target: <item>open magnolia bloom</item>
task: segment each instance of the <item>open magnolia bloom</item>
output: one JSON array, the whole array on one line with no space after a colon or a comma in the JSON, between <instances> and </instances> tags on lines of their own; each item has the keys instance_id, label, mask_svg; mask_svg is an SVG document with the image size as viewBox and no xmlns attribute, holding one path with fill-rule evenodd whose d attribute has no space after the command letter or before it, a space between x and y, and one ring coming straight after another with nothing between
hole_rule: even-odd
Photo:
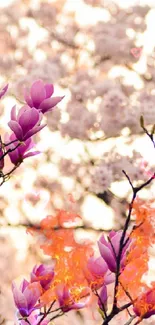
<instances>
[{"instance_id":1,"label":"open magnolia bloom","mask_svg":"<svg viewBox=\"0 0 155 325\"><path fill-rule=\"evenodd\" d=\"M89 287L81 289L81 290L77 288L77 294L75 294L76 290L75 290L76 288L69 289L67 286L67 285L60 284L58 285L57 285L55 290L58 302L59 302L60 307L63 312L67 312L73 309L79 309L83 308L87 306L90 300L90 297L91 291ZM84 300L83 301L80 299L84 298Z\"/></svg>"},{"instance_id":2,"label":"open magnolia bloom","mask_svg":"<svg viewBox=\"0 0 155 325\"><path fill-rule=\"evenodd\" d=\"M17 287L14 282L12 285L13 296L14 298L15 304L21 316L26 317L30 315L34 310L40 308L42 305L38 303L37 305L37 303L42 293L42 288L39 282L30 283L26 280L24 279L21 284L19 290Z\"/></svg>"},{"instance_id":3,"label":"open magnolia bloom","mask_svg":"<svg viewBox=\"0 0 155 325\"><path fill-rule=\"evenodd\" d=\"M115 281L115 277L113 273L109 271L107 264L103 259L101 256L96 258L93 256L89 258L87 266L88 270L89 271L85 271L86 274L85 274L88 281L92 289L98 289L104 285L105 284L109 284Z\"/></svg>"},{"instance_id":4,"label":"open magnolia bloom","mask_svg":"<svg viewBox=\"0 0 155 325\"><path fill-rule=\"evenodd\" d=\"M115 231L111 231L109 234L109 237L110 241L108 241L106 240L104 235L101 236L98 242L100 253L102 257L107 264L110 271L115 273L116 271L116 257L117 257L119 252L120 242L122 234L122 230L116 232ZM122 267L126 256L127 249L128 249L131 242L131 240L129 239L123 249L121 259L121 265ZM126 236L125 241L127 238Z\"/></svg>"},{"instance_id":5,"label":"open magnolia bloom","mask_svg":"<svg viewBox=\"0 0 155 325\"><path fill-rule=\"evenodd\" d=\"M54 270L53 266L49 265L40 264L42 265L38 266L36 265L33 269L31 273L31 282L35 282L39 281L40 284L44 290L46 290L50 287L52 280L53 282L54 274Z\"/></svg>"},{"instance_id":6,"label":"open magnolia bloom","mask_svg":"<svg viewBox=\"0 0 155 325\"><path fill-rule=\"evenodd\" d=\"M17 147L17 146L19 142L18 141L10 144L6 146L7 150L12 149L10 150L14 150L12 152L8 152L8 154L12 163L15 165L16 165L19 163L23 162L24 159L34 156L41 153L38 151L30 151L35 145L35 144L32 139L33 138L29 138L23 143L19 145L21 146ZM5 134L5 142L8 143L13 141L17 138L16 137L14 134L12 134L10 136L7 134Z\"/></svg>"},{"instance_id":7,"label":"open magnolia bloom","mask_svg":"<svg viewBox=\"0 0 155 325\"><path fill-rule=\"evenodd\" d=\"M32 107L32 108L27 105L22 106L20 109L17 115L16 112L16 106L13 106L12 110L11 111L11 119L8 124L8 125L15 135L18 140L23 141L24 141L33 136L33 135L37 133L46 126L46 124L40 125L43 115L36 108Z\"/></svg>"},{"instance_id":8,"label":"open magnolia bloom","mask_svg":"<svg viewBox=\"0 0 155 325\"><path fill-rule=\"evenodd\" d=\"M134 304L134 306L133 311L134 309L135 314L141 318L148 318L153 315L155 315L155 287L153 288L152 288L146 292L141 294L138 298ZM155 283L154 284L155 286Z\"/></svg>"},{"instance_id":9,"label":"open magnolia bloom","mask_svg":"<svg viewBox=\"0 0 155 325\"><path fill-rule=\"evenodd\" d=\"M55 106L64 98L62 97L50 97L52 96L54 92L54 88L53 84L43 84L45 83L41 80L36 80L32 85L29 92L28 88L27 90L26 88L25 93L24 95L26 103L31 107L35 107L35 108L43 113L43 114L52 110L53 110L54 106Z\"/></svg>"}]
</instances>

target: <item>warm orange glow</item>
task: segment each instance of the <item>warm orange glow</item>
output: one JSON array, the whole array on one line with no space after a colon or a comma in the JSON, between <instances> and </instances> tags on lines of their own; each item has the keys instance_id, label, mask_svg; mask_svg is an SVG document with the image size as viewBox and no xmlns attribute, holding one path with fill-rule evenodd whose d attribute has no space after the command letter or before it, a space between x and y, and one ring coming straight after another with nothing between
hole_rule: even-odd
<instances>
[{"instance_id":1,"label":"warm orange glow","mask_svg":"<svg viewBox=\"0 0 155 325\"><path fill-rule=\"evenodd\" d=\"M134 240L132 244L131 248L127 256L126 265L119 278L124 288L130 295L132 299L136 299L140 295L144 289L148 288L146 284L144 284L142 280L142 276L148 271L148 262L149 258L148 253L148 248L153 244L155 239L153 219L155 214L155 209L153 206L153 202L154 201L150 200L146 203L145 203L137 197L137 200L134 202L132 215L135 217L135 223L136 227L134 229L131 233L130 237ZM120 284L118 292L118 296L120 300L124 299L128 299L121 285Z\"/></svg>"},{"instance_id":2,"label":"warm orange glow","mask_svg":"<svg viewBox=\"0 0 155 325\"><path fill-rule=\"evenodd\" d=\"M40 229L36 230L30 229L31 233L36 231L44 235L46 239L44 243L40 246L43 250L45 254L51 256L51 258L56 260L55 269L55 277L50 289L47 290L42 297L42 301L47 303L56 298L55 289L58 284L65 284L69 289L71 293L74 300L77 301L83 296L86 289L84 288L88 287L88 282L85 276L85 273L87 269L87 264L88 258L94 254L92 247L92 243L88 240L81 243L76 243L74 236L74 228L65 228L64 224L71 222L75 222L78 218L82 218L73 211L69 212L64 210L58 210L56 216L48 216L42 220Z\"/></svg>"}]
</instances>

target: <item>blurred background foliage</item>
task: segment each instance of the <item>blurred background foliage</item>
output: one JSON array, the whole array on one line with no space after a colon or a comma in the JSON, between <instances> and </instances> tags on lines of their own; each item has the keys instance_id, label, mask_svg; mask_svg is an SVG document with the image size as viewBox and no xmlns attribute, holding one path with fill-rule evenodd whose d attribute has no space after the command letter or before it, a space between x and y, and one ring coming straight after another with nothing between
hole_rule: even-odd
<instances>
[{"instance_id":1,"label":"blurred background foliage","mask_svg":"<svg viewBox=\"0 0 155 325\"><path fill-rule=\"evenodd\" d=\"M26 225L35 225L46 216L54 214L57 209L67 209L74 208L83 218L83 229L77 230L79 236L97 240L102 231L121 229L125 219L131 193L129 186L122 172L123 168L134 182L142 182L148 178L148 171L154 170L154 150L152 144L140 127L139 118L143 114L147 128L155 122L155 92L154 88L155 74L155 40L154 36L155 24L155 1L108 0L0 0L0 86L9 81L9 91L0 104L0 128L2 137L9 129L7 125L13 104L22 105L24 87L30 87L33 81L39 79L55 85L55 95L66 96L53 112L47 114L47 127L36 136L36 148L43 153L25 162L1 188L0 193L1 226L0 231L0 262L1 276L0 283L1 295L0 312L6 323L12 325L15 311L11 294L11 283L14 278L26 277L36 262L48 260L34 243L30 235L26 234ZM78 312L71 312L54 323L61 324L78 324L100 324L101 319L96 310L91 309ZM154 182L150 186L138 195L145 199L154 197ZM68 198L71 192L76 202L72 204ZM153 324L150 319L142 324ZM11 165L8 160L6 169ZM118 323L122 322L119 315ZM151 273L154 277L153 266ZM116 324L116 320L110 324Z\"/></svg>"}]
</instances>

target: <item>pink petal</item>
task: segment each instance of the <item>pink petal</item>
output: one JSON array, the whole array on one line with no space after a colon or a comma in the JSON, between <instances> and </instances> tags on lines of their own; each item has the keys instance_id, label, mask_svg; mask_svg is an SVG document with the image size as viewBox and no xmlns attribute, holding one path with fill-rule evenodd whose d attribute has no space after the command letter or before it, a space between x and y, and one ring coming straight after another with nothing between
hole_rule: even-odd
<instances>
[{"instance_id":1,"label":"pink petal","mask_svg":"<svg viewBox=\"0 0 155 325\"><path fill-rule=\"evenodd\" d=\"M15 120L16 121L17 120L16 115L16 106L15 104L12 108L11 113L11 120Z\"/></svg>"},{"instance_id":2,"label":"pink petal","mask_svg":"<svg viewBox=\"0 0 155 325\"><path fill-rule=\"evenodd\" d=\"M45 123L44 125L35 127L31 130L27 132L28 133L24 136L24 140L28 140L27 139L41 130L47 125Z\"/></svg>"},{"instance_id":3,"label":"pink petal","mask_svg":"<svg viewBox=\"0 0 155 325\"><path fill-rule=\"evenodd\" d=\"M116 261L113 255L112 256L111 250L99 241L98 244L100 252L101 255L107 264L109 268L112 272L115 272L116 266Z\"/></svg>"},{"instance_id":4,"label":"pink petal","mask_svg":"<svg viewBox=\"0 0 155 325\"><path fill-rule=\"evenodd\" d=\"M105 238L104 234L102 235L101 236L99 240L99 242L100 242L106 246L109 247L109 244Z\"/></svg>"},{"instance_id":5,"label":"pink petal","mask_svg":"<svg viewBox=\"0 0 155 325\"><path fill-rule=\"evenodd\" d=\"M42 113L45 113L51 109L59 103L64 97L64 96L62 97L56 97L50 98L43 100L44 101L40 104L39 109L39 111L40 109Z\"/></svg>"},{"instance_id":6,"label":"pink petal","mask_svg":"<svg viewBox=\"0 0 155 325\"><path fill-rule=\"evenodd\" d=\"M28 153L24 155L23 156L24 160L25 159L29 157L37 155L41 153L40 151L35 151Z\"/></svg>"},{"instance_id":7,"label":"pink petal","mask_svg":"<svg viewBox=\"0 0 155 325\"><path fill-rule=\"evenodd\" d=\"M88 268L92 274L100 276L104 275L104 274L108 269L108 267L106 263L103 259L102 257L97 258L91 257L88 261Z\"/></svg>"},{"instance_id":8,"label":"pink petal","mask_svg":"<svg viewBox=\"0 0 155 325\"><path fill-rule=\"evenodd\" d=\"M120 241L122 234L122 230L121 232L117 232L115 235L115 236L112 237L111 242L113 246L117 256L118 254L120 245Z\"/></svg>"},{"instance_id":9,"label":"pink petal","mask_svg":"<svg viewBox=\"0 0 155 325\"><path fill-rule=\"evenodd\" d=\"M18 123L20 118L23 114L23 113L27 111L28 110L30 110L30 107L27 105L25 105L21 107L18 113L17 119Z\"/></svg>"},{"instance_id":10,"label":"pink petal","mask_svg":"<svg viewBox=\"0 0 155 325\"><path fill-rule=\"evenodd\" d=\"M28 307L29 310L30 308L34 307L41 295L42 291L40 284L41 283L35 282L30 284L29 283L29 287L28 285L24 292L24 295L27 301Z\"/></svg>"},{"instance_id":11,"label":"pink petal","mask_svg":"<svg viewBox=\"0 0 155 325\"><path fill-rule=\"evenodd\" d=\"M22 140L23 136L22 128L20 126L16 121L10 121L8 124L8 125L10 128L15 134L18 140Z\"/></svg>"},{"instance_id":12,"label":"pink petal","mask_svg":"<svg viewBox=\"0 0 155 325\"><path fill-rule=\"evenodd\" d=\"M47 98L51 97L54 92L54 88L53 84L45 84L45 87L44 85L46 92L46 98Z\"/></svg>"},{"instance_id":13,"label":"pink petal","mask_svg":"<svg viewBox=\"0 0 155 325\"><path fill-rule=\"evenodd\" d=\"M31 98L33 102L33 106L37 108L38 108L41 103L46 97L46 92L43 81L42 80L38 80L36 81L35 81L31 87Z\"/></svg>"},{"instance_id":14,"label":"pink petal","mask_svg":"<svg viewBox=\"0 0 155 325\"><path fill-rule=\"evenodd\" d=\"M14 285L13 286L13 295L16 306L19 310L19 308L27 309L27 302L25 297L23 293Z\"/></svg>"},{"instance_id":15,"label":"pink petal","mask_svg":"<svg viewBox=\"0 0 155 325\"><path fill-rule=\"evenodd\" d=\"M114 282L115 280L115 274L111 272L108 270L104 277L104 281L106 285L107 285Z\"/></svg>"},{"instance_id":16,"label":"pink petal","mask_svg":"<svg viewBox=\"0 0 155 325\"><path fill-rule=\"evenodd\" d=\"M23 293L24 291L29 284L29 282L25 279L24 279L21 284L20 287L20 289Z\"/></svg>"},{"instance_id":17,"label":"pink petal","mask_svg":"<svg viewBox=\"0 0 155 325\"><path fill-rule=\"evenodd\" d=\"M101 298L99 299L98 298L98 302L100 307L102 310L102 306L101 302L102 301L102 302L104 305L107 301L107 297L108 299L107 294L107 287L104 285L101 290L100 295L99 293L100 297ZM101 300L100 302L100 299L102 299Z\"/></svg>"},{"instance_id":18,"label":"pink petal","mask_svg":"<svg viewBox=\"0 0 155 325\"><path fill-rule=\"evenodd\" d=\"M33 107L33 102L30 96L29 91L28 89L24 89L24 98L27 104L31 107Z\"/></svg>"},{"instance_id":19,"label":"pink petal","mask_svg":"<svg viewBox=\"0 0 155 325\"><path fill-rule=\"evenodd\" d=\"M21 115L19 119L19 123L22 129L24 134L25 134L34 127L37 123L39 119L39 115L38 111L34 108L30 108L28 109Z\"/></svg>"},{"instance_id":20,"label":"pink petal","mask_svg":"<svg viewBox=\"0 0 155 325\"><path fill-rule=\"evenodd\" d=\"M18 165L16 164L18 163L20 159L19 158L18 149L17 149L12 152L8 154L11 161L14 165Z\"/></svg>"}]
</instances>

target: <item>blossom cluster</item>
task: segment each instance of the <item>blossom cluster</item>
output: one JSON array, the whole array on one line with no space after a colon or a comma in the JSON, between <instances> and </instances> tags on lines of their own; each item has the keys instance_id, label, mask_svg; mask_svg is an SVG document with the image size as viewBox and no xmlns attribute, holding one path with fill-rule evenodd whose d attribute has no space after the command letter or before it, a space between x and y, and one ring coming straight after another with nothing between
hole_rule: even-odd
<instances>
[{"instance_id":1,"label":"blossom cluster","mask_svg":"<svg viewBox=\"0 0 155 325\"><path fill-rule=\"evenodd\" d=\"M29 157L34 156L40 153L39 151L29 151L34 148L35 144L33 140L33 136L44 128L47 124L42 124L43 115L48 112L52 111L55 106L61 101L63 97L52 97L54 90L53 84L46 84L41 80L36 80L32 85L30 90L26 89L25 92L25 105L20 108L17 114L16 110L16 106L13 106L11 110L11 117L8 125L12 132L11 134L6 133L4 136L4 144L1 138L0 153L0 160L1 176L5 182L6 177L12 173L24 160ZM8 155L12 163L15 167L11 171L4 175L3 173L3 169L5 166L5 156ZM0 91L0 98L4 96L8 88L8 84Z\"/></svg>"},{"instance_id":2,"label":"blossom cluster","mask_svg":"<svg viewBox=\"0 0 155 325\"><path fill-rule=\"evenodd\" d=\"M99 255L97 256L92 246L93 242L82 240L84 241L78 244L73 235L73 230L80 216L73 211L58 210L56 216L49 216L41 221L40 227L27 229L29 233L39 235L41 239L40 246L44 253L52 258L48 265L42 264L34 267L30 275L30 282L24 279L19 288L13 283L12 289L18 317L20 324L25 325L25 321L33 325L40 324L46 324L52 320L59 317L73 309L79 309L90 306L94 298L98 306L98 309L103 318L103 324L125 309L130 307L130 313L134 313L133 318L138 318L138 322L155 314L154 287L154 282L151 288L146 285L142 279L143 274L148 270L148 247L154 243L154 225L152 216L154 213L154 208L151 201L146 205L141 199L137 198L133 205L133 216L135 216L135 225L131 231L127 232L123 230L117 231L111 231L107 237L103 233L97 242ZM110 314L108 316L109 308L108 286L112 285L114 289L114 304ZM67 227L71 222L73 226Z\"/></svg>"}]
</instances>

